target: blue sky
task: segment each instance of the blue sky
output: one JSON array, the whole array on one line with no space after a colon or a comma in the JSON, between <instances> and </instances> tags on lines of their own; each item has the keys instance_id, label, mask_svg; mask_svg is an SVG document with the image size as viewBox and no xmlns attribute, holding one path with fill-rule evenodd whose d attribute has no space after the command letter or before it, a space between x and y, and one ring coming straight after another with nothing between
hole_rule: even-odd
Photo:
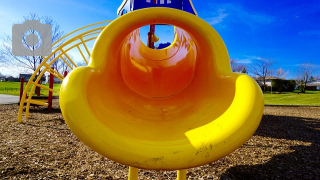
<instances>
[{"instance_id":1,"label":"blue sky","mask_svg":"<svg viewBox=\"0 0 320 180\"><path fill-rule=\"evenodd\" d=\"M199 16L214 27L222 37L227 47L230 58L234 58L245 64L250 65L256 58L261 56L275 59L277 63L274 67L289 70L289 74L287 78L294 78L296 69L298 65L305 62L309 62L320 65L320 0L253 0L193 0L193 4ZM116 12L123 0L97 0L93 1L59 0L31 0L27 1L23 0L11 0L7 1L1 0L0 13L0 36L7 34L11 34L12 25L23 21L23 16L27 16L31 13L35 13L40 16L49 16L58 23L64 32L68 33L83 26L97 22L108 20L112 20L116 18ZM164 27L163 31L171 32L170 28L166 30ZM169 39L173 37L167 34Z\"/></svg>"}]
</instances>

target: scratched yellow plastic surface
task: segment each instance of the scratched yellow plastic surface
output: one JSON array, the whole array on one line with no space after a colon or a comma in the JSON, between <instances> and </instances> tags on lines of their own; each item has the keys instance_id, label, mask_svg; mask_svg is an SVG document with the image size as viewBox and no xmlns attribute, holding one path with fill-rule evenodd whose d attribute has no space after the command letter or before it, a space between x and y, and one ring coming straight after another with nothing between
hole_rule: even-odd
<instances>
[{"instance_id":1,"label":"scratched yellow plastic surface","mask_svg":"<svg viewBox=\"0 0 320 180\"><path fill-rule=\"evenodd\" d=\"M106 157L120 163L139 168L149 169L170 170L185 169L206 164L224 157L239 147L249 139L255 131L259 124L263 113L263 96L259 87L253 79L246 75L231 72L227 50L219 34L208 24L196 16L179 10L164 8L151 8L131 12L115 20L103 30L95 43L89 66L77 68L71 72L63 82L60 93L60 103L63 115L68 125L76 136L92 149ZM170 47L160 50L151 49L147 47L140 41L138 28L149 24L170 24L176 26L176 38Z\"/></svg>"}]
</instances>

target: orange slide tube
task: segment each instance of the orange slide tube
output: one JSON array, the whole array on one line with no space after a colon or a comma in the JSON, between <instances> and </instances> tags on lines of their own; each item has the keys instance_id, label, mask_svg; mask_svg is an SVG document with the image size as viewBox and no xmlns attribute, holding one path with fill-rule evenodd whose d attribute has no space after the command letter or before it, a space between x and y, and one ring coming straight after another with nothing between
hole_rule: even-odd
<instances>
[{"instance_id":1,"label":"orange slide tube","mask_svg":"<svg viewBox=\"0 0 320 180\"><path fill-rule=\"evenodd\" d=\"M184 89L189 85L193 78L196 60L196 53L197 53L195 44L193 40L186 32L179 28L175 28L175 38L171 46L164 49L152 49L143 44L140 38L139 28L129 35L128 35L123 46L121 56L121 72L124 80L131 89L143 96L150 97L167 97L176 94Z\"/></svg>"},{"instance_id":2,"label":"orange slide tube","mask_svg":"<svg viewBox=\"0 0 320 180\"><path fill-rule=\"evenodd\" d=\"M189 13L174 9L166 8L149 8L131 12L118 18L107 26L99 36L95 43L90 62L87 67L80 67L72 71L63 82L60 92L60 104L63 115L69 127L78 138L95 151L108 158L123 164L138 168L160 170L181 170L206 164L222 158L239 147L249 139L258 127L263 113L263 96L260 88L252 78L244 74L235 73L231 71L227 50L220 36L211 26L201 19ZM147 48L140 40L138 28L150 24L169 24L175 26L175 39L171 46L160 50Z\"/></svg>"}]
</instances>

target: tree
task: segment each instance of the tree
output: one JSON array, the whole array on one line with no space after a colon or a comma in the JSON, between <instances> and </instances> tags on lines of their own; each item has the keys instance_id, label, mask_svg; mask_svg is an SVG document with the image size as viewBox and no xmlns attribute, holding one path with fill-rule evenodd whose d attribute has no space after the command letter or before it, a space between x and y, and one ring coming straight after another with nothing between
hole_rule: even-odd
<instances>
[{"instance_id":1,"label":"tree","mask_svg":"<svg viewBox=\"0 0 320 180\"><path fill-rule=\"evenodd\" d=\"M315 80L313 76L312 75L309 79L309 81L314 81Z\"/></svg>"},{"instance_id":2,"label":"tree","mask_svg":"<svg viewBox=\"0 0 320 180\"><path fill-rule=\"evenodd\" d=\"M286 71L281 68L280 68L276 70L275 71L275 77L281 79L285 79L286 77L289 73L289 71Z\"/></svg>"},{"instance_id":3,"label":"tree","mask_svg":"<svg viewBox=\"0 0 320 180\"><path fill-rule=\"evenodd\" d=\"M274 71L272 66L277 62L273 59L269 58L260 57L256 59L255 60L251 66L251 71L253 74L261 79L263 83L263 91L266 92L266 77L268 77L272 75Z\"/></svg>"},{"instance_id":4,"label":"tree","mask_svg":"<svg viewBox=\"0 0 320 180\"><path fill-rule=\"evenodd\" d=\"M246 74L248 73L245 67L244 67L241 72L241 73Z\"/></svg>"},{"instance_id":5,"label":"tree","mask_svg":"<svg viewBox=\"0 0 320 180\"><path fill-rule=\"evenodd\" d=\"M6 67L7 64L4 51L1 50L1 47L0 50L0 67Z\"/></svg>"},{"instance_id":6,"label":"tree","mask_svg":"<svg viewBox=\"0 0 320 180\"><path fill-rule=\"evenodd\" d=\"M3 51L0 51L0 64L6 63L5 62L5 56Z\"/></svg>"},{"instance_id":7,"label":"tree","mask_svg":"<svg viewBox=\"0 0 320 180\"><path fill-rule=\"evenodd\" d=\"M241 62L240 64L238 60L231 58L233 59L230 59L231 68L233 72L241 72L241 74L244 69L245 71L246 72L245 68L247 67L243 64Z\"/></svg>"},{"instance_id":8,"label":"tree","mask_svg":"<svg viewBox=\"0 0 320 180\"><path fill-rule=\"evenodd\" d=\"M62 75L64 75L65 70L66 71L70 71L71 70L70 68L62 59L58 58L55 62L52 63L52 67L58 72ZM73 58L67 51L68 58L64 55L61 56L74 68L72 63L69 60L69 57L72 61L73 59Z\"/></svg>"},{"instance_id":9,"label":"tree","mask_svg":"<svg viewBox=\"0 0 320 180\"><path fill-rule=\"evenodd\" d=\"M7 35L3 38L3 43L1 46L1 50L3 57L7 60L7 64L11 63L10 64L10 66L23 67L21 68L28 69L34 71L38 68L39 64L44 60L42 56L14 56L12 53L12 37L8 35ZM34 13L32 13L28 16L23 18L25 20L21 23L16 23L21 25L24 21L28 20L37 20L43 24L50 24L52 27L52 43L53 43L59 39L64 35L64 31L60 31L60 26L54 21L49 17L46 16L40 17ZM32 33L37 34L34 30L31 30L26 33L23 37L22 42L24 46L29 48L31 49L35 47L30 47L26 42L26 38L28 34ZM59 46L64 42L58 42L53 48L53 50ZM41 37L40 35L39 41L42 41ZM41 72L41 69L38 73L38 76Z\"/></svg>"},{"instance_id":10,"label":"tree","mask_svg":"<svg viewBox=\"0 0 320 180\"><path fill-rule=\"evenodd\" d=\"M309 79L312 75L313 74L317 71L319 67L316 66L318 65L312 64L309 62L306 63L303 63L299 65L297 72L297 81L300 82L300 92L304 93L305 91L306 85L309 80Z\"/></svg>"}]
</instances>

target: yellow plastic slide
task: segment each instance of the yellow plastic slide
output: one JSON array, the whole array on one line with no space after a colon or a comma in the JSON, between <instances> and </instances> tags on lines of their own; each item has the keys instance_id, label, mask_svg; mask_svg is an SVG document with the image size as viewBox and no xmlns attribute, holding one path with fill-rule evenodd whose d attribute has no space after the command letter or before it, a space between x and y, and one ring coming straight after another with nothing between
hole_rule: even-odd
<instances>
[{"instance_id":1,"label":"yellow plastic slide","mask_svg":"<svg viewBox=\"0 0 320 180\"><path fill-rule=\"evenodd\" d=\"M63 115L68 125L76 136L92 149L106 157L123 164L138 168L160 170L171 170L184 169L210 163L227 155L239 147L251 137L259 125L264 109L263 96L259 86L252 78L244 74L235 73L231 71L227 50L219 34L206 22L194 15L179 10L167 8L150 8L131 12L115 20L104 29L96 41L91 57L91 63L86 67L80 67L72 71L63 82L60 93L60 104ZM175 26L175 39L171 46L160 50L147 48L141 41L138 28L150 24L169 24Z\"/></svg>"}]
</instances>

